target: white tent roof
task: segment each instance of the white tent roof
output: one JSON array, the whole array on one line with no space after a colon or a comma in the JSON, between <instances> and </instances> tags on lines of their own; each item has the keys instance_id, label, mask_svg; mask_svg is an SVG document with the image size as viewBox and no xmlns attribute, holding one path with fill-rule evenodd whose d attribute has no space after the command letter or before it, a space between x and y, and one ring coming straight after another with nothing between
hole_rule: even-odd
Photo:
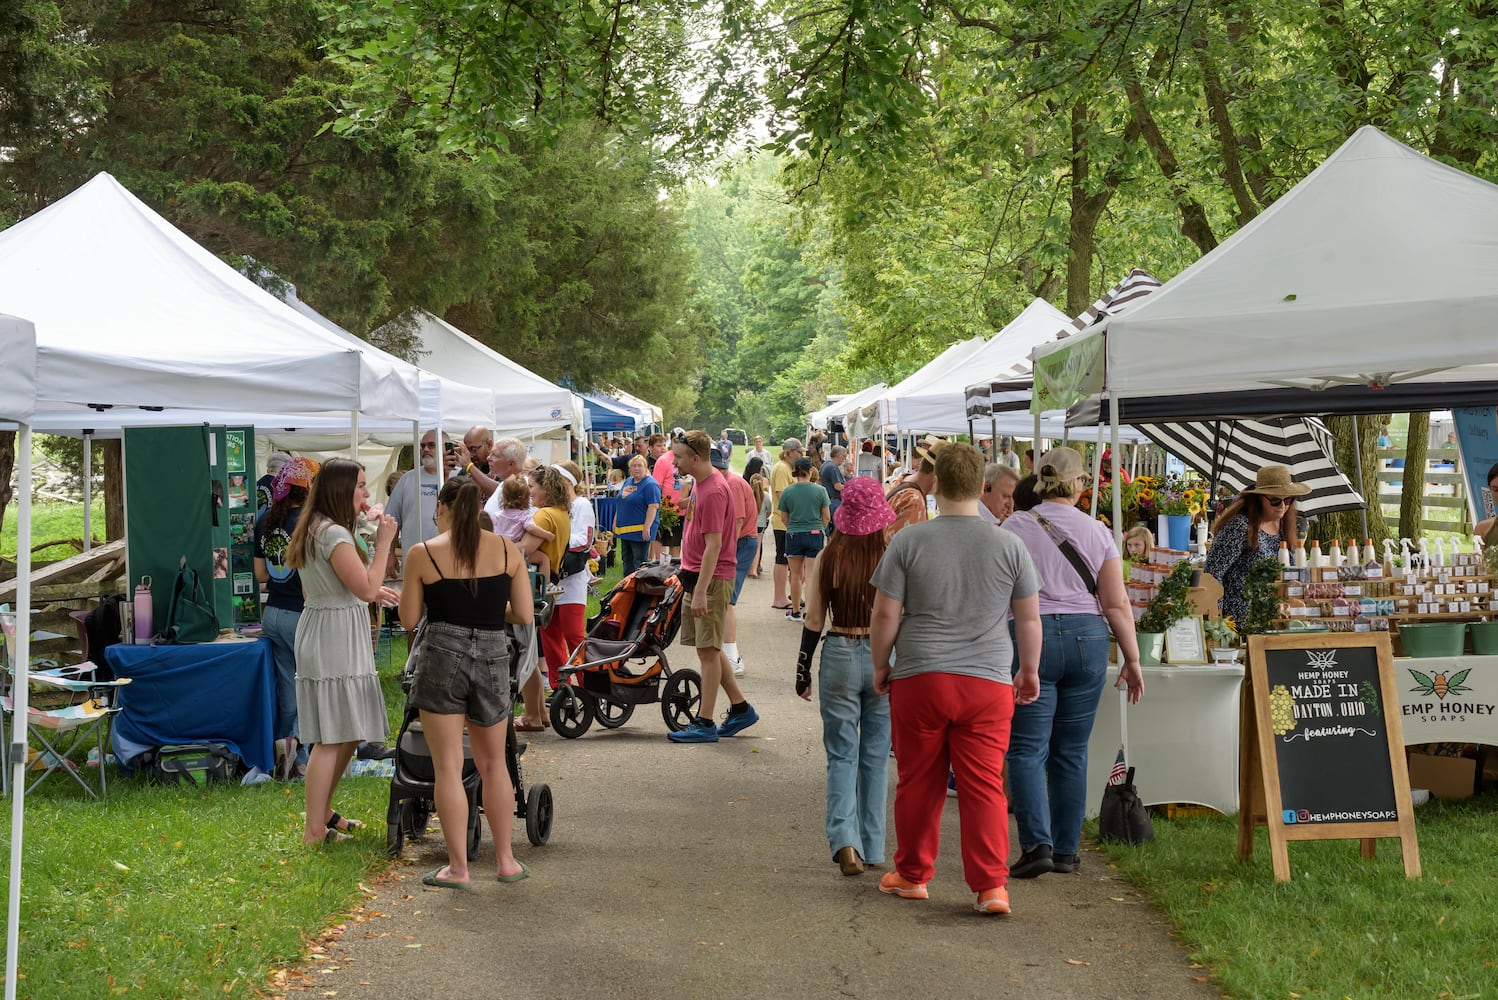
<instances>
[{"instance_id":1,"label":"white tent roof","mask_svg":"<svg viewBox=\"0 0 1498 1000\"><path fill-rule=\"evenodd\" d=\"M1318 168L1243 228L1133 309L1075 338L1036 351L1037 371L1052 399L1069 406L1074 398L1107 388L1129 397L1260 391L1285 387L1316 390L1332 387L1498 380L1490 335L1498 303L1498 187L1420 154L1370 126L1364 126ZM1301 412L1326 410L1311 403Z\"/></svg>"},{"instance_id":2,"label":"white tent roof","mask_svg":"<svg viewBox=\"0 0 1498 1000\"><path fill-rule=\"evenodd\" d=\"M975 337L950 346L914 373L873 399L846 410L845 424L852 437L871 437L900 426L897 400L902 396L910 395L934 382L951 371L962 369L968 358L983 348L985 340Z\"/></svg>"},{"instance_id":3,"label":"white tent roof","mask_svg":"<svg viewBox=\"0 0 1498 1000\"><path fill-rule=\"evenodd\" d=\"M7 315L0 315L0 384L0 419L23 422L30 419L36 407L37 347L34 325L30 321Z\"/></svg>"},{"instance_id":4,"label":"white tent roof","mask_svg":"<svg viewBox=\"0 0 1498 1000\"><path fill-rule=\"evenodd\" d=\"M1070 319L1047 301L1036 297L1024 310L978 350L924 386L907 393L891 390L896 403L897 425L902 430L952 434L965 433L968 429L965 392L968 386L981 378L996 379L1013 372L1021 365L1028 371L1030 354L1037 345L1053 340Z\"/></svg>"},{"instance_id":5,"label":"white tent roof","mask_svg":"<svg viewBox=\"0 0 1498 1000\"><path fill-rule=\"evenodd\" d=\"M391 368L350 348L200 247L124 189L112 176L101 173L67 197L0 233L0 309L28 317L37 325L37 428L117 424L122 412L92 413L85 406L161 406L251 413L360 411L371 416L414 419L418 410L417 385Z\"/></svg>"},{"instance_id":6,"label":"white tent roof","mask_svg":"<svg viewBox=\"0 0 1498 1000\"><path fill-rule=\"evenodd\" d=\"M494 430L499 436L511 435L523 437L542 433L571 425L573 432L580 435L585 427L585 417L581 399L569 391L531 372L429 312L420 309L410 317L422 352L420 364L423 368L443 376L485 386L493 390L496 404Z\"/></svg>"},{"instance_id":7,"label":"white tent roof","mask_svg":"<svg viewBox=\"0 0 1498 1000\"><path fill-rule=\"evenodd\" d=\"M663 424L663 412L660 407L641 398L617 388L610 387L605 390L607 394L622 403L640 412L647 418L646 423L653 424Z\"/></svg>"},{"instance_id":8,"label":"white tent roof","mask_svg":"<svg viewBox=\"0 0 1498 1000\"><path fill-rule=\"evenodd\" d=\"M846 414L852 410L880 397L889 388L885 383L881 382L846 396L808 415L807 420L809 427L820 430L827 431L829 418Z\"/></svg>"}]
</instances>

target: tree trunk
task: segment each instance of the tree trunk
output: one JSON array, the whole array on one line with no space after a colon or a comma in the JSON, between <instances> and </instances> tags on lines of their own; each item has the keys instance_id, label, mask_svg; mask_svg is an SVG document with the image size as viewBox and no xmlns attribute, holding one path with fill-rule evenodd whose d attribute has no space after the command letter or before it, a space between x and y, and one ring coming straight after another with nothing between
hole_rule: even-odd
<instances>
[{"instance_id":1,"label":"tree trunk","mask_svg":"<svg viewBox=\"0 0 1498 1000\"><path fill-rule=\"evenodd\" d=\"M1421 536L1421 523L1423 519L1425 482L1424 470L1426 466L1429 438L1429 413L1410 413L1409 420L1400 506L1399 529L1400 536L1418 542Z\"/></svg>"},{"instance_id":2,"label":"tree trunk","mask_svg":"<svg viewBox=\"0 0 1498 1000\"><path fill-rule=\"evenodd\" d=\"M15 464L15 448L17 431L0 431L0 528L3 528L6 512L12 498L11 480ZM21 543L19 539L17 552Z\"/></svg>"},{"instance_id":3,"label":"tree trunk","mask_svg":"<svg viewBox=\"0 0 1498 1000\"><path fill-rule=\"evenodd\" d=\"M123 537L125 533L125 519L123 493L124 475L121 440L115 439L102 442L104 472L103 487L105 506L105 529L106 541L112 541Z\"/></svg>"},{"instance_id":4,"label":"tree trunk","mask_svg":"<svg viewBox=\"0 0 1498 1000\"><path fill-rule=\"evenodd\" d=\"M1367 531L1363 531L1361 511L1356 510L1342 511L1320 515L1311 537L1322 541L1324 551L1333 539L1345 544L1355 538L1360 546L1371 536L1379 550L1383 540L1391 536L1378 503L1378 472L1377 441L1385 417L1372 415L1357 418L1357 448L1361 458L1361 489L1367 508ZM1338 466L1357 488L1359 484L1359 467L1354 454L1353 417L1329 417L1324 421L1336 440L1335 458Z\"/></svg>"}]
</instances>

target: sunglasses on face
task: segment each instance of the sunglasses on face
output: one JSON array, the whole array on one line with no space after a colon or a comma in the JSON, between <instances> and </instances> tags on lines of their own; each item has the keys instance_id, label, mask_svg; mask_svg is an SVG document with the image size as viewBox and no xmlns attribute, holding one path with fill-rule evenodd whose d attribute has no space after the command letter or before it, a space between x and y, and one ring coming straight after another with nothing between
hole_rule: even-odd
<instances>
[{"instance_id":1,"label":"sunglasses on face","mask_svg":"<svg viewBox=\"0 0 1498 1000\"><path fill-rule=\"evenodd\" d=\"M1293 498L1275 497L1266 497L1267 503L1274 508L1282 507L1293 502Z\"/></svg>"}]
</instances>

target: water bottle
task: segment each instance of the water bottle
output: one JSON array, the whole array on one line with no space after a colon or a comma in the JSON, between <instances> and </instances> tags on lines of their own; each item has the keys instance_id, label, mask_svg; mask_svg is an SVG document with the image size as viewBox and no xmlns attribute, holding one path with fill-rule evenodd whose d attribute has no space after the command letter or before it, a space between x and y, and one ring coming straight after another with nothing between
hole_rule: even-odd
<instances>
[{"instance_id":1,"label":"water bottle","mask_svg":"<svg viewBox=\"0 0 1498 1000\"><path fill-rule=\"evenodd\" d=\"M148 575L142 577L140 583L135 590L133 602L134 636L136 643L148 644L154 634L151 585L153 579Z\"/></svg>"}]
</instances>

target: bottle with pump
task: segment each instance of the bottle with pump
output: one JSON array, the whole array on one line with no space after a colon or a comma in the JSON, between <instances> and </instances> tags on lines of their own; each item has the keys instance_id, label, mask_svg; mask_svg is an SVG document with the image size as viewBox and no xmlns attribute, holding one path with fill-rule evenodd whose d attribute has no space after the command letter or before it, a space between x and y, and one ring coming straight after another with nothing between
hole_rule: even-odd
<instances>
[{"instance_id":1,"label":"bottle with pump","mask_svg":"<svg viewBox=\"0 0 1498 1000\"><path fill-rule=\"evenodd\" d=\"M1281 541L1278 557L1280 565L1285 568L1291 567L1291 557L1287 541Z\"/></svg>"}]
</instances>

